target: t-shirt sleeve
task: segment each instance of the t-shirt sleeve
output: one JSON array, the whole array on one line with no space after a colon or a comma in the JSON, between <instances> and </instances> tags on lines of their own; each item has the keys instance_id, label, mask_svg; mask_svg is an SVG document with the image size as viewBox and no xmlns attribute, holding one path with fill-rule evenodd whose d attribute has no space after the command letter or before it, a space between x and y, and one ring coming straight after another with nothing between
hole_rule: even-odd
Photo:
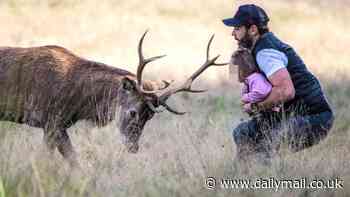
<instances>
[{"instance_id":1,"label":"t-shirt sleeve","mask_svg":"<svg viewBox=\"0 0 350 197\"><path fill-rule=\"evenodd\" d=\"M286 55L282 52L274 49L264 49L258 52L256 57L257 63L261 71L264 72L267 77L271 76L271 75L282 68L286 68L288 63L288 59Z\"/></svg>"}]
</instances>

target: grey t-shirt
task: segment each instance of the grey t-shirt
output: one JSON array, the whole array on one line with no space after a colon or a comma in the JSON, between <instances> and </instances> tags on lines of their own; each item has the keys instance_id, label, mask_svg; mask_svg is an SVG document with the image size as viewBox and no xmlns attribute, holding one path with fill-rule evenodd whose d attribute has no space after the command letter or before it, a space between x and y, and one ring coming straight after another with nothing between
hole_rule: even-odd
<instances>
[{"instance_id":1,"label":"grey t-shirt","mask_svg":"<svg viewBox=\"0 0 350 197\"><path fill-rule=\"evenodd\" d=\"M257 53L256 58L257 63L261 71L265 73L266 77L268 77L270 76L282 68L286 68L286 67L288 63L288 59L286 55L284 53L274 49L263 49Z\"/></svg>"}]
</instances>

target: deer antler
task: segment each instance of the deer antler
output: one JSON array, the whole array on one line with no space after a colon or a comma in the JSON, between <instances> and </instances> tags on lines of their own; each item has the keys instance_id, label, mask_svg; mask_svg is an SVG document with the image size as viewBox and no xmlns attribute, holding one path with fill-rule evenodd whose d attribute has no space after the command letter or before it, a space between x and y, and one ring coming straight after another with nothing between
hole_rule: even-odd
<instances>
[{"instance_id":1,"label":"deer antler","mask_svg":"<svg viewBox=\"0 0 350 197\"><path fill-rule=\"evenodd\" d=\"M137 80L137 88L141 93L148 94L153 94L168 87L171 84L167 82L162 81L165 85L162 89L151 91L147 91L143 89L142 84L142 74L144 69L147 64L151 62L161 58L165 56L166 55L157 56L146 59L144 57L142 51L142 46L144 38L148 31L147 29L144 34L142 36L139 42L138 47L139 64L137 68L137 72L136 76Z\"/></svg>"},{"instance_id":2,"label":"deer antler","mask_svg":"<svg viewBox=\"0 0 350 197\"><path fill-rule=\"evenodd\" d=\"M179 92L186 92L197 93L204 92L207 90L195 90L191 89L191 86L194 80L203 72L209 67L212 66L223 66L229 64L227 63L218 63L214 62L219 58L220 54L215 57L211 59L209 59L209 52L211 43L214 37L214 35L212 35L208 43L207 47L206 56L206 60L204 64L186 80L185 83L180 86L179 87L170 89L159 96L159 104L163 106L170 112L178 115L182 115L186 113L184 112L179 112L173 109L168 105L166 103L167 100L170 96Z\"/></svg>"}]
</instances>

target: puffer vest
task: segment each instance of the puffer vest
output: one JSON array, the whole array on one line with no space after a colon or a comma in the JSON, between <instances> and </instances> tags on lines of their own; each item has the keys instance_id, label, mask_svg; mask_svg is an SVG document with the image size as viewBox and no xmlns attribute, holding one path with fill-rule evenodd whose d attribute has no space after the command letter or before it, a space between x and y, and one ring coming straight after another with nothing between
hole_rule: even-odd
<instances>
[{"instance_id":1,"label":"puffer vest","mask_svg":"<svg viewBox=\"0 0 350 197\"><path fill-rule=\"evenodd\" d=\"M286 112L295 112L305 114L312 114L319 113L325 111L331 111L331 108L323 92L320 84L318 80L312 73L308 71L305 64L292 47L284 43L275 36L271 31L262 35L255 45L252 52L256 60L256 57L258 52L264 49L274 49L284 53L288 57L288 62L287 69L291 77L295 90L295 98L283 104Z\"/></svg>"}]
</instances>

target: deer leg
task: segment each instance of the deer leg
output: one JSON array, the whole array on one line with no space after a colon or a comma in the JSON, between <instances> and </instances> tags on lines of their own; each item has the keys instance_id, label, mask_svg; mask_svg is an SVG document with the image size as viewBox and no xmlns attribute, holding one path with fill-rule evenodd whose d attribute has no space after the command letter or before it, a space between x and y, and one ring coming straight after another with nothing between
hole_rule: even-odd
<instances>
[{"instance_id":1,"label":"deer leg","mask_svg":"<svg viewBox=\"0 0 350 197\"><path fill-rule=\"evenodd\" d=\"M76 153L77 152L75 152L68 134L67 133L65 129L59 131L57 136L56 137L56 144L59 151L65 159L69 161L69 163L73 166L77 166L79 165L77 160Z\"/></svg>"},{"instance_id":2,"label":"deer leg","mask_svg":"<svg viewBox=\"0 0 350 197\"><path fill-rule=\"evenodd\" d=\"M54 152L56 147L63 157L73 166L78 166L78 163L76 159L76 155L71 142L70 138L65 129L57 130L59 129L45 129L44 132L44 142L48 150L50 155L53 155Z\"/></svg>"},{"instance_id":3,"label":"deer leg","mask_svg":"<svg viewBox=\"0 0 350 197\"><path fill-rule=\"evenodd\" d=\"M44 143L51 156L54 152L56 147L56 141L55 143L56 139L55 140L56 136L56 133L57 131L49 129L44 129L44 139L43 137Z\"/></svg>"}]
</instances>

